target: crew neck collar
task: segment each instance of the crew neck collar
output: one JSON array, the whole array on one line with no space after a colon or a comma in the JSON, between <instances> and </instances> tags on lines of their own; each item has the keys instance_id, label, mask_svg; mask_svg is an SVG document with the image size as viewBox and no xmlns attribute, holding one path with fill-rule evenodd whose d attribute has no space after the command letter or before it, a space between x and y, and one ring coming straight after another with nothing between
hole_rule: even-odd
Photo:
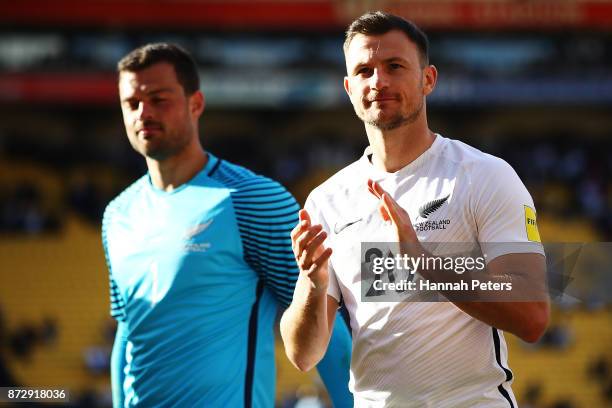
<instances>
[{"instance_id":1,"label":"crew neck collar","mask_svg":"<svg viewBox=\"0 0 612 408\"><path fill-rule=\"evenodd\" d=\"M390 177L395 177L407 175L413 173L427 161L427 159L440 150L444 143L445 138L440 135L441 134L436 133L432 145L414 160L395 172L388 172L375 167L371 161L371 157L373 153L371 146L367 146L361 159L362 164L367 170L370 175L373 179L380 180Z\"/></svg>"},{"instance_id":2,"label":"crew neck collar","mask_svg":"<svg viewBox=\"0 0 612 408\"><path fill-rule=\"evenodd\" d=\"M216 167L219 160L216 156L206 151L207 161L204 167L189 180L170 192L165 191L155 186L152 182L151 177L149 172L147 172L147 183L151 191L158 195L166 196L173 195L183 190L189 186L197 182L204 177L208 177L210 172Z\"/></svg>"}]
</instances>

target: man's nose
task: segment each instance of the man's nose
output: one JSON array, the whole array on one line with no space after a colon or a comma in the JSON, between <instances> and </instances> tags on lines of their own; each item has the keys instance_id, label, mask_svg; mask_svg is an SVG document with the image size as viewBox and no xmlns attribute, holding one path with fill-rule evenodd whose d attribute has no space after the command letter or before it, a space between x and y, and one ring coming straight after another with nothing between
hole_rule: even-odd
<instances>
[{"instance_id":1,"label":"man's nose","mask_svg":"<svg viewBox=\"0 0 612 408\"><path fill-rule=\"evenodd\" d=\"M152 108L149 103L144 102L140 102L138 107L137 114L138 119L142 121L143 120L150 119L153 117L152 112Z\"/></svg>"},{"instance_id":2,"label":"man's nose","mask_svg":"<svg viewBox=\"0 0 612 408\"><path fill-rule=\"evenodd\" d=\"M370 87L375 90L379 90L385 89L388 85L388 78L386 74L383 70L376 68L378 69L375 69L370 79L371 83Z\"/></svg>"}]
</instances>

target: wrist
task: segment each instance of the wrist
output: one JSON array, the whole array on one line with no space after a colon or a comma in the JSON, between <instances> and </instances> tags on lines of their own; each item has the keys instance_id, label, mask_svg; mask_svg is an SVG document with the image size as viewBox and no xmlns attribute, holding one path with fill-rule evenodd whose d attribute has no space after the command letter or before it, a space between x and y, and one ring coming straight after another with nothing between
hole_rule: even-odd
<instances>
[{"instance_id":1,"label":"wrist","mask_svg":"<svg viewBox=\"0 0 612 408\"><path fill-rule=\"evenodd\" d=\"M328 283L318 282L313 280L305 273L301 273L298 278L297 286L300 287L300 291L304 297L309 298L317 298L323 296L327 294Z\"/></svg>"},{"instance_id":2,"label":"wrist","mask_svg":"<svg viewBox=\"0 0 612 408\"><path fill-rule=\"evenodd\" d=\"M416 238L413 240L400 240L400 250L402 254L405 254L411 257L417 257L426 256L426 257L431 255Z\"/></svg>"}]
</instances>

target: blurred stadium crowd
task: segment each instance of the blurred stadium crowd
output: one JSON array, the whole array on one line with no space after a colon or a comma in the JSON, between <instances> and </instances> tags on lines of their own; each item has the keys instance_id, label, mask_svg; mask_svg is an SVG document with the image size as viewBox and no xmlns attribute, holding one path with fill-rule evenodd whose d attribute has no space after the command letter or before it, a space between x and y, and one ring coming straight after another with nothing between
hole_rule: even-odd
<instances>
[{"instance_id":1,"label":"blurred stadium crowd","mask_svg":"<svg viewBox=\"0 0 612 408\"><path fill-rule=\"evenodd\" d=\"M117 61L134 47L150 41L173 41L192 51L199 65L208 106L201 121L201 136L206 150L283 182L302 204L311 189L362 154L366 141L362 124L355 117L343 89L342 18L334 25L303 25L293 29L279 16L279 27L239 26L190 28L167 24L146 26L74 24L67 26L51 21L41 25L39 17L28 22L5 20L0 32L0 271L1 278L0 313L0 386L70 384L75 390L75 406L108 406L108 356L114 330L108 315L106 272L98 236L101 214L109 200L146 171L141 158L131 150L124 133L116 92L114 68ZM431 61L439 68L440 80L429 107L432 129L505 159L515 168L534 198L544 242L583 242L612 241L612 32L612 10L609 6L606 24L550 22L545 30L533 23L498 30L488 27L423 25L431 39ZM515 391L524 407L556 408L612 406L611 305L556 306L550 330L533 349L510 339L510 362L516 374ZM298 374L279 351L279 406L320 406L316 379Z\"/></svg>"},{"instance_id":2,"label":"blurred stadium crowd","mask_svg":"<svg viewBox=\"0 0 612 408\"><path fill-rule=\"evenodd\" d=\"M73 210L95 223L111 195L141 174L143 167L124 140L116 99L114 67L120 57L139 44L158 40L175 41L193 52L199 64L208 107L202 121L202 137L207 147L284 182L292 191L322 169L331 172L356 158L365 142L362 131L352 116L341 83L344 72L340 32L228 34L172 31L144 34L131 31L96 32L91 30L20 30L0 32L0 85L5 103L0 130L0 154L6 162L29 163L57 181L58 191L51 192L26 177L11 176L9 187L0 193L0 231L34 233L59 230L66 210ZM559 32L545 35L531 32L449 33L434 31L431 35L431 59L441 72L438 88L430 99L435 129L450 137L465 140L510 162L529 187L540 213L582 218L591 223L599 239L609 240L612 235L610 215L612 206L610 120L604 109L612 103L612 37L610 33ZM112 168L114 181L84 176L82 166ZM306 191L298 191L297 196L303 200ZM246 148L234 149L234 141ZM327 123L338 119L344 125Z\"/></svg>"}]
</instances>

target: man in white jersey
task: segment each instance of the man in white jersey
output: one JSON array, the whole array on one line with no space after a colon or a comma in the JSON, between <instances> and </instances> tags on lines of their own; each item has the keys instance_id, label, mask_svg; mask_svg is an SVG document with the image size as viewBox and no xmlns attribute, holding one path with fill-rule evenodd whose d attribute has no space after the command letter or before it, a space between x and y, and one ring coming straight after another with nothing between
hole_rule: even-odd
<instances>
[{"instance_id":1,"label":"man in white jersey","mask_svg":"<svg viewBox=\"0 0 612 408\"><path fill-rule=\"evenodd\" d=\"M365 123L369 146L359 160L343 169L312 192L292 234L293 250L301 270L292 303L282 317L281 331L288 358L301 370L310 370L325 353L334 321L335 313L342 299L349 312L353 338L350 386L357 407L517 407L511 387L513 376L507 364L507 350L502 331L507 331L530 343L540 338L548 322L549 307L547 296L519 302L500 300L484 302L427 302L366 302L362 300L361 242L392 241L406 243L401 247L412 256L427 252L421 243L442 242L467 242L478 246L488 255L486 269L492 281L519 283L528 279L538 284L545 280L545 259L536 224L533 201L514 170L504 161L455 140L445 138L427 128L426 98L435 88L438 70L428 62L428 42L426 36L410 21L382 12L364 14L349 26L344 45L347 69L344 85L358 117ZM435 277L435 271L421 270L423 276Z\"/></svg>"}]
</instances>

